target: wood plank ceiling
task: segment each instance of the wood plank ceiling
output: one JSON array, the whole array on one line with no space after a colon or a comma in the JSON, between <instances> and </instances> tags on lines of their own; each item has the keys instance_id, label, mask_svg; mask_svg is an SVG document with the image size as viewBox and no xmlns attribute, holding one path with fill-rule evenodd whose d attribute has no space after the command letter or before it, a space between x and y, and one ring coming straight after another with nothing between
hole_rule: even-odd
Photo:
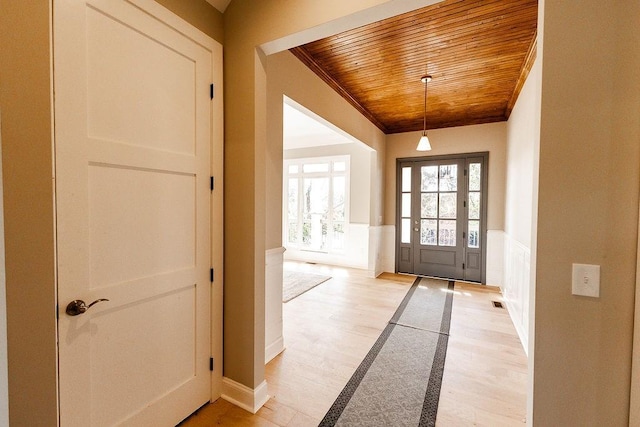
<instances>
[{"instance_id":1,"label":"wood plank ceiling","mask_svg":"<svg viewBox=\"0 0 640 427\"><path fill-rule=\"evenodd\" d=\"M386 134L423 130L424 86L419 78L428 73L434 77L428 85L427 116L427 128L431 129L503 121L507 120L535 58L536 48L537 0L447 0L430 6L293 48L290 51Z\"/></svg>"}]
</instances>

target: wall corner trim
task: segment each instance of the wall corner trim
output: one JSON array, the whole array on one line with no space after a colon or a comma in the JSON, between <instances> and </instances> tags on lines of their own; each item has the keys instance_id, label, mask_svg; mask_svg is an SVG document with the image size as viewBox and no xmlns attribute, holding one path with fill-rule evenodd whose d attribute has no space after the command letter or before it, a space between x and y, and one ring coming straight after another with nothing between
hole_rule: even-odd
<instances>
[{"instance_id":1,"label":"wall corner trim","mask_svg":"<svg viewBox=\"0 0 640 427\"><path fill-rule=\"evenodd\" d=\"M233 404L254 414L266 403L269 398L267 384L266 380L264 381L254 389L252 389L229 378L223 376L222 385L222 393L221 397L225 400Z\"/></svg>"}]
</instances>

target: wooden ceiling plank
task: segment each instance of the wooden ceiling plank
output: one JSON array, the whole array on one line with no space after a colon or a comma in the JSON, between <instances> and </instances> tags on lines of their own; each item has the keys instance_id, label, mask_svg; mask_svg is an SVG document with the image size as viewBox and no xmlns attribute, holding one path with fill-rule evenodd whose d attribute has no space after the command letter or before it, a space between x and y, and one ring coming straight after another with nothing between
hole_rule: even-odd
<instances>
[{"instance_id":1,"label":"wooden ceiling plank","mask_svg":"<svg viewBox=\"0 0 640 427\"><path fill-rule=\"evenodd\" d=\"M291 52L304 63L313 71L326 83L336 91L348 102L382 131L386 133L387 130L385 125L378 120L369 110L362 105L346 91L328 74L318 66L302 47L291 49Z\"/></svg>"},{"instance_id":2,"label":"wooden ceiling plank","mask_svg":"<svg viewBox=\"0 0 640 427\"><path fill-rule=\"evenodd\" d=\"M525 25L506 22L502 22L507 25L493 26L486 29L470 28L462 29L456 32L445 33L433 33L426 30L418 30L409 36L401 38L388 38L374 41L362 46L351 46L349 50L339 52L335 49L328 49L324 52L313 53L306 47L307 51L320 62L327 62L343 60L350 58L367 57L374 53L386 51L393 48L416 52L425 50L425 55L435 49L449 48L465 44L472 41L478 44L493 45L492 41L499 41L506 44L524 37L530 36L536 29L536 25L533 21Z\"/></svg>"},{"instance_id":3,"label":"wooden ceiling plank","mask_svg":"<svg viewBox=\"0 0 640 427\"><path fill-rule=\"evenodd\" d=\"M418 78L428 70L437 80L429 85L428 114L429 127L445 127L489 121L506 120L526 78L525 70L537 24L537 0L446 0L434 5L307 44L292 51L296 56L360 112L385 133L420 129L422 124L422 99L424 87Z\"/></svg>"},{"instance_id":4,"label":"wooden ceiling plank","mask_svg":"<svg viewBox=\"0 0 640 427\"><path fill-rule=\"evenodd\" d=\"M459 60L469 56L469 49L460 48L440 56L429 63L429 74L438 74L435 69L442 68L446 70L455 70L456 67L463 67L470 68L471 65L477 64L490 63L498 61L502 62L516 60L516 64L506 65L518 70L521 68L521 61L526 57L526 50L530 44L530 40L525 43L518 43L519 49L506 49L498 50L494 47L490 46L476 49L472 52L478 59L467 60L463 63ZM359 63L357 67L344 67L339 70L335 67L329 67L325 68L328 72L337 73L341 71L345 74L344 80L359 78L357 76L353 76L352 73L372 71L385 72L393 74L401 74L406 75L408 71L412 66L422 71L417 76L424 74L426 63L419 60L411 60L411 62L400 63L390 60L379 62L373 60Z\"/></svg>"},{"instance_id":5,"label":"wooden ceiling plank","mask_svg":"<svg viewBox=\"0 0 640 427\"><path fill-rule=\"evenodd\" d=\"M449 16L445 16L446 20L441 22L432 20L428 21L413 20L407 24L407 28L403 31L398 31L394 27L388 30L405 37L409 34L416 32L422 33L426 31L431 34L446 33L451 33L454 31L464 31L470 27L476 31L481 24L477 17L470 21L468 11L463 11L459 17L455 15ZM371 32L362 36L355 40L336 42L331 41L330 38L314 42L309 43L305 46L311 54L315 55L330 49L333 54L341 54L343 46L345 49L354 48L359 48L363 45L369 44L373 41L378 41L386 37L385 32ZM503 10L494 14L489 14L481 15L487 20L483 25L490 25L494 22L507 19L512 23L525 22L530 22L533 16L537 18L537 13L536 8L527 7L529 8L517 8L510 10L508 15L505 16ZM450 29L456 24L453 31Z\"/></svg>"},{"instance_id":6,"label":"wooden ceiling plank","mask_svg":"<svg viewBox=\"0 0 640 427\"><path fill-rule=\"evenodd\" d=\"M471 53L481 56L485 49L496 54L507 51L521 51L523 56L532 36L535 31L535 27L511 31L509 37L503 37L503 41L493 43L482 40L475 35L459 39L451 38L446 43L434 44L423 38L406 41L408 47L402 47L391 42L381 44L377 50L371 50L364 53L356 53L323 59L313 56L317 63L329 69L334 68L343 63L342 68L348 68L357 65L359 66L383 58L383 54L378 52L385 52L384 47L390 53L386 55L387 59L397 59L410 58L424 63L428 60L434 62L449 59L452 55L459 54L467 56ZM484 37L490 40L497 40L503 31L485 32ZM478 52L468 52L471 48L478 49L483 49Z\"/></svg>"},{"instance_id":7,"label":"wooden ceiling plank","mask_svg":"<svg viewBox=\"0 0 640 427\"><path fill-rule=\"evenodd\" d=\"M456 2L460 6L451 5L447 2L439 3L439 7L432 11L433 6L427 7L376 23L354 29L344 33L309 43L321 49L331 46L356 42L366 41L368 37L374 37L387 31L393 31L428 24L435 30L439 31L440 27L447 28L459 23L467 21L477 24L478 16L496 14L496 10L503 13L508 10L508 15L516 15L520 9L526 10L532 7L533 0L510 2L502 0L482 1L472 1L468 0ZM490 9L491 4L498 5L498 8ZM481 9L478 5L482 5Z\"/></svg>"}]
</instances>

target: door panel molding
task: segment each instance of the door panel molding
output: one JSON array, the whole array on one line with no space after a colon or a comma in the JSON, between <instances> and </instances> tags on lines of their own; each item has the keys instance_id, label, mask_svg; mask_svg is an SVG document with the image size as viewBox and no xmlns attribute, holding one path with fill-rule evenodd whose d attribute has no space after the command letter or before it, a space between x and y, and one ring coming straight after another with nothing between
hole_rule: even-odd
<instances>
[{"instance_id":1,"label":"door panel molding","mask_svg":"<svg viewBox=\"0 0 640 427\"><path fill-rule=\"evenodd\" d=\"M93 0L74 2L54 1L55 131L59 330L59 399L61 424L69 425L131 424L175 424L220 392L222 359L222 107L222 46L152 0ZM81 315L72 318L64 312L68 300L80 298L88 302L105 297L109 299ZM216 99L210 100L210 83L216 84ZM217 176L215 192L210 190L210 175ZM216 372L209 371L209 357L214 356ZM118 37L132 43L107 43ZM209 272L213 266L216 275L212 286ZM180 83L170 76L181 76Z\"/></svg>"}]
</instances>

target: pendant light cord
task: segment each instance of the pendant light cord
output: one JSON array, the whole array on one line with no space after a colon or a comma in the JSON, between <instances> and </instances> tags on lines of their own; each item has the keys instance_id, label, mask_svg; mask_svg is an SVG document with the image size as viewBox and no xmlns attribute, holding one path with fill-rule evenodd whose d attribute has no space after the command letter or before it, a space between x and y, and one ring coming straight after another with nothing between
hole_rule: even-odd
<instances>
[{"instance_id":1,"label":"pendant light cord","mask_svg":"<svg viewBox=\"0 0 640 427\"><path fill-rule=\"evenodd\" d=\"M425 84L424 95L424 106L423 125L423 135L427 134L426 133L426 111L427 91L427 87L428 81L425 77L424 86Z\"/></svg>"}]
</instances>

